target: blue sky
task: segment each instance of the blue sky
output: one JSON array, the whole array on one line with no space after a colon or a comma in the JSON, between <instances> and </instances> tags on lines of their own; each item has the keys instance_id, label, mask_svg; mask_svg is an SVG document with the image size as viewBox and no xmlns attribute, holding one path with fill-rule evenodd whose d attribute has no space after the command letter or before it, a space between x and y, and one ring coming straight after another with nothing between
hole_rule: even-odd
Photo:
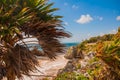
<instances>
[{"instance_id":1,"label":"blue sky","mask_svg":"<svg viewBox=\"0 0 120 80\"><path fill-rule=\"evenodd\" d=\"M120 0L49 0L50 2L54 2L54 6L52 7L59 8L60 10L55 12L54 14L60 15L64 17L62 19L65 26L66 31L68 31L72 33L72 37L68 39L62 39L62 42L79 42L83 40L93 36L102 35L106 33L115 33L117 29L120 25L120 8L119 3L120 5Z\"/></svg>"}]
</instances>

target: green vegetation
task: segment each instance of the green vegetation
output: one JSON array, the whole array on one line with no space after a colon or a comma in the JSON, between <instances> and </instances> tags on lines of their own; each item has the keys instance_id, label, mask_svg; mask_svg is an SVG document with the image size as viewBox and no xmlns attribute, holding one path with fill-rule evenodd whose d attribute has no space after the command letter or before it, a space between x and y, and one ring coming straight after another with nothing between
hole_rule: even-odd
<instances>
[{"instance_id":1,"label":"green vegetation","mask_svg":"<svg viewBox=\"0 0 120 80\"><path fill-rule=\"evenodd\" d=\"M76 72L67 72L63 73L56 78L55 80L87 80L89 79L84 76L85 75L74 73Z\"/></svg>"},{"instance_id":2,"label":"green vegetation","mask_svg":"<svg viewBox=\"0 0 120 80\"><path fill-rule=\"evenodd\" d=\"M88 53L88 54L84 54L86 55L90 55L89 54L89 52L95 53L95 56L94 57L87 60L84 59L77 62L73 60L72 64L75 63L73 64L77 64L73 66L77 68L71 72L66 72L68 73L64 72L66 73L63 72L63 74L59 74L57 78L55 79L58 80L85 80L83 79L88 80L120 80L120 28L119 26L118 31L116 34L110 34L104 35L101 37L97 36L99 37L94 37L89 39L91 40L84 41L78 45L76 46L78 50L79 50L85 53ZM82 63L81 65L80 61L85 61L87 63L86 66L82 67ZM76 79L77 75L79 75L79 78Z\"/></svg>"},{"instance_id":3,"label":"green vegetation","mask_svg":"<svg viewBox=\"0 0 120 80\"><path fill-rule=\"evenodd\" d=\"M53 4L54 3L48 3L47 0L0 0L0 80L4 77L5 77L9 80L13 80L22 78L24 74L25 75L30 76L30 74L29 73L34 71L39 64L37 57L38 55L39 57L41 53L47 56L51 59L55 59L56 53L60 53L63 52L64 45L60 43L59 39L62 38L66 37L70 37L70 35L66 32L65 32L60 19L62 17L57 15L53 15L54 11L59 10L56 8L51 8ZM57 80L120 80L120 26L117 33L115 34L107 34L102 36L92 37L88 40L83 41L82 43L77 46L76 47L77 51L76 49L77 56L83 56L82 53L87 53L91 51L95 53L95 56L89 60L88 61L86 60L87 64L83 67L79 62L74 65L77 70L69 72L65 72L59 75L54 79ZM24 39L28 39L26 38L36 38L42 50L41 51L35 50L37 49L30 50L24 40ZM91 44L91 43L95 43L96 44Z\"/></svg>"},{"instance_id":4,"label":"green vegetation","mask_svg":"<svg viewBox=\"0 0 120 80\"><path fill-rule=\"evenodd\" d=\"M101 41L112 41L112 40L114 36L114 34L106 34L102 36L92 37L89 39L82 42L89 43L93 43Z\"/></svg>"},{"instance_id":5,"label":"green vegetation","mask_svg":"<svg viewBox=\"0 0 120 80\"><path fill-rule=\"evenodd\" d=\"M114 41L108 44L104 44L103 42L98 43L97 52L97 56L102 60L110 67L111 71L115 73L116 74L111 74L112 76L116 76L117 78L117 80L120 79L120 37L119 36L120 32L118 32L115 36Z\"/></svg>"},{"instance_id":6,"label":"green vegetation","mask_svg":"<svg viewBox=\"0 0 120 80\"><path fill-rule=\"evenodd\" d=\"M64 45L59 42L59 39L65 37L70 37L70 35L64 31L64 29L62 26L61 19L60 21L61 16L53 15L53 12L59 9L55 8L51 8L51 6L54 4L52 3L47 3L47 0L0 0L0 72L0 79L4 78L2 77L7 77L8 80L15 80L16 78L20 78L24 75L26 75L31 76L28 74L32 71L36 70L36 66L38 65L38 61L37 57L39 53L41 53L47 55L49 58L54 59L55 59L55 53L63 52L63 49ZM32 50L31 52L23 39L32 38L36 38L42 49L36 56Z\"/></svg>"}]
</instances>

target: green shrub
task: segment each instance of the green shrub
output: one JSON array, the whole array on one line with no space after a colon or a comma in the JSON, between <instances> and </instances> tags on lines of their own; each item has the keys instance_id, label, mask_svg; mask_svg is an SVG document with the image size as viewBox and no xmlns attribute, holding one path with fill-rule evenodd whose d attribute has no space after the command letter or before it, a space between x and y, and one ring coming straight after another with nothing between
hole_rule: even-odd
<instances>
[{"instance_id":1,"label":"green shrub","mask_svg":"<svg viewBox=\"0 0 120 80\"><path fill-rule=\"evenodd\" d=\"M72 72L67 72L63 73L56 77L55 80L88 80L88 78L87 78L83 75L78 73Z\"/></svg>"}]
</instances>

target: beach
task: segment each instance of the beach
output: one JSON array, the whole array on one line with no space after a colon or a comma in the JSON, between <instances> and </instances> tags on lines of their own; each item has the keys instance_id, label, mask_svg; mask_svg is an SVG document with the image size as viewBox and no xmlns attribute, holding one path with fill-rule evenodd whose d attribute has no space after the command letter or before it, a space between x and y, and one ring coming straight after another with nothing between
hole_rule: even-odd
<instances>
[{"instance_id":1,"label":"beach","mask_svg":"<svg viewBox=\"0 0 120 80\"><path fill-rule=\"evenodd\" d=\"M61 54L57 54L56 59L54 60L50 60L49 58L45 57L39 57L39 61L40 67L37 67L39 71L37 71L33 73L33 72L29 74L33 75L30 77L25 76L24 75L23 80L42 80L42 78L49 77L47 78L55 77L57 74L58 70L64 68L65 65L67 64L68 60L64 58L65 53L64 55L63 53Z\"/></svg>"}]
</instances>

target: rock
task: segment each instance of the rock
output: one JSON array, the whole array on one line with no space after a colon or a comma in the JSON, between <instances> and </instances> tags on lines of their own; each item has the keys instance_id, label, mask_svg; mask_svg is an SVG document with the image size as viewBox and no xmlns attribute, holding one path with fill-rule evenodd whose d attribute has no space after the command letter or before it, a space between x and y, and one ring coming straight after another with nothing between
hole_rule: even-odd
<instances>
[{"instance_id":1,"label":"rock","mask_svg":"<svg viewBox=\"0 0 120 80\"><path fill-rule=\"evenodd\" d=\"M93 52L89 52L87 56L90 58L93 58L95 55L95 53Z\"/></svg>"},{"instance_id":2,"label":"rock","mask_svg":"<svg viewBox=\"0 0 120 80\"><path fill-rule=\"evenodd\" d=\"M74 60L72 60L68 61L68 62L64 68L65 69L60 69L57 74L58 75L59 75L65 72L71 72L76 70L74 69L76 69L74 64L73 61Z\"/></svg>"},{"instance_id":3,"label":"rock","mask_svg":"<svg viewBox=\"0 0 120 80\"><path fill-rule=\"evenodd\" d=\"M73 71L74 67L74 63L73 65L72 61L68 61L68 62L65 67L64 72Z\"/></svg>"},{"instance_id":4,"label":"rock","mask_svg":"<svg viewBox=\"0 0 120 80\"><path fill-rule=\"evenodd\" d=\"M84 59L84 56L81 50L80 51L78 48L77 53L75 57L76 58Z\"/></svg>"},{"instance_id":5,"label":"rock","mask_svg":"<svg viewBox=\"0 0 120 80\"><path fill-rule=\"evenodd\" d=\"M84 61L86 61L90 60L90 57L89 56L85 56L84 59Z\"/></svg>"},{"instance_id":6,"label":"rock","mask_svg":"<svg viewBox=\"0 0 120 80\"><path fill-rule=\"evenodd\" d=\"M83 60L79 63L81 64L81 68L83 68L89 63L85 60Z\"/></svg>"},{"instance_id":7,"label":"rock","mask_svg":"<svg viewBox=\"0 0 120 80\"><path fill-rule=\"evenodd\" d=\"M74 46L73 46L69 48L68 49L64 57L68 59L71 59L75 58L76 52L76 50Z\"/></svg>"},{"instance_id":8,"label":"rock","mask_svg":"<svg viewBox=\"0 0 120 80\"><path fill-rule=\"evenodd\" d=\"M72 59L77 58L83 59L84 57L83 53L81 53L83 52L78 49L76 49L78 48L73 46L69 48L68 49L64 57L68 59Z\"/></svg>"},{"instance_id":9,"label":"rock","mask_svg":"<svg viewBox=\"0 0 120 80\"><path fill-rule=\"evenodd\" d=\"M63 70L64 69L59 69L57 73L57 77L59 74L62 74Z\"/></svg>"}]
</instances>

